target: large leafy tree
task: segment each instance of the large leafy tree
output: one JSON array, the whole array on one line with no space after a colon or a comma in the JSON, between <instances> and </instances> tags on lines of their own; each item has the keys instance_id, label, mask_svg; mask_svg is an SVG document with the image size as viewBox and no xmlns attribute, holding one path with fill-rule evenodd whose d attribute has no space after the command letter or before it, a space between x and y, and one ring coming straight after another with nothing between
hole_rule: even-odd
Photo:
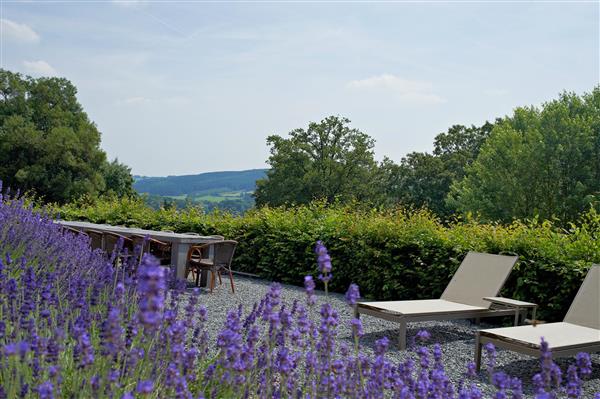
<instances>
[{"instance_id":1,"label":"large leafy tree","mask_svg":"<svg viewBox=\"0 0 600 399\"><path fill-rule=\"evenodd\" d=\"M435 137L433 153L412 152L403 157L398 165L386 159L380 166L380 185L382 193L382 202L390 204L397 203L418 207L426 207L441 216L447 216L455 210L446 203L446 198L454 181L459 180L464 176L465 168L475 160L483 143L491 131L493 124L487 122L480 127L472 126L455 125Z\"/></svg>"},{"instance_id":2,"label":"large leafy tree","mask_svg":"<svg viewBox=\"0 0 600 399\"><path fill-rule=\"evenodd\" d=\"M556 100L546 103L539 109L535 107L517 108L512 116L506 118L495 126L489 138L484 144L476 161L468 167L466 177L453 185L448 202L463 212L475 212L485 219L507 221L517 218L539 217L545 219L556 217L565 222L576 220L582 211L592 206L598 207L600 196L600 85L591 92L580 96L573 93L564 93Z\"/></svg>"},{"instance_id":3,"label":"large leafy tree","mask_svg":"<svg viewBox=\"0 0 600 399\"><path fill-rule=\"evenodd\" d=\"M77 90L68 80L61 78L46 78L34 79L0 69L0 178L6 186L33 191L48 201L64 202L86 194L96 195L103 193L108 189L118 193L131 193L132 181L123 175L130 170L117 163L109 164L106 160L106 155L100 148L100 134L94 123L90 121L76 97Z\"/></svg>"},{"instance_id":4,"label":"large leafy tree","mask_svg":"<svg viewBox=\"0 0 600 399\"><path fill-rule=\"evenodd\" d=\"M105 182L105 189L106 193L114 194L119 197L128 196L135 196L136 193L133 187L134 180L130 168L126 165L119 162L116 158L111 162L107 162L104 166L103 171L103 175Z\"/></svg>"},{"instance_id":5,"label":"large leafy tree","mask_svg":"<svg viewBox=\"0 0 600 399\"><path fill-rule=\"evenodd\" d=\"M266 142L271 146L269 161L271 168L267 173L267 178L258 181L255 196L257 205L275 205L307 203L314 199L323 199L327 201L370 200L373 193L372 179L377 168L373 153L374 140L359 130L349 127L349 119L331 116L319 122L311 122L307 129L297 129L290 132L287 138L276 135L269 136Z\"/></svg>"}]
</instances>

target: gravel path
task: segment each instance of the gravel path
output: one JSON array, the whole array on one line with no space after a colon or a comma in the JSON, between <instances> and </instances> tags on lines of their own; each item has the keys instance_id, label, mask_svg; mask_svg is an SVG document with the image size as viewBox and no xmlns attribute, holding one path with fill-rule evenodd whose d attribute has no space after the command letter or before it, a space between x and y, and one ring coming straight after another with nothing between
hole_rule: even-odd
<instances>
[{"instance_id":1,"label":"gravel path","mask_svg":"<svg viewBox=\"0 0 600 399\"><path fill-rule=\"evenodd\" d=\"M447 375L456 383L463 377L467 363L474 359L474 336L477 328L487 328L483 322L481 326L475 326L467 321L447 321L445 322L422 322L409 324L407 342L421 329L426 329L432 336L430 343L441 343ZM228 310L242 305L245 314L265 295L271 283L264 280L235 276L236 294L231 293L228 279L224 278L222 287L217 285L212 295L203 289L200 302L208 307L208 320L207 325L212 343L223 326ZM377 318L361 315L365 335L361 339L362 351L371 354L376 340L384 336L388 337L392 343L387 353L388 360L399 361L415 355L410 351L400 351L395 347L397 328L394 323ZM531 379L539 370L539 360L508 351L499 350L497 360L498 369L512 376L519 377L524 383L527 397L531 397ZM317 291L317 308L327 300L340 313L340 326L338 330L338 341L346 341L348 345L352 345L351 330L347 327L352 316L351 308L345 303L343 295L331 294L327 299L323 292ZM592 357L593 365L593 374L584 384L584 398L593 398L595 393L600 391L600 355L595 353ZM295 298L304 302L305 294L303 288L282 284L282 300L291 305ZM496 391L488 382L486 371L479 374L477 384L487 397L492 397L491 393ZM574 359L558 359L557 362L565 374L568 366Z\"/></svg>"}]
</instances>

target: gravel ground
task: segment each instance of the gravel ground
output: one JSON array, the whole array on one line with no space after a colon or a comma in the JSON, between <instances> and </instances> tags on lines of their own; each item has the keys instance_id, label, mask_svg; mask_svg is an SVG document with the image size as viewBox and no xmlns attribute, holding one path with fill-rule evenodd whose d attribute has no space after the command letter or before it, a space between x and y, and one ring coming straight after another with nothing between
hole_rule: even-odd
<instances>
[{"instance_id":1,"label":"gravel ground","mask_svg":"<svg viewBox=\"0 0 600 399\"><path fill-rule=\"evenodd\" d=\"M432 335L430 343L441 343L447 373L455 384L463 377L467 363L474 359L474 338L476 329L490 327L483 323L479 326L472 325L469 321L453 321L409 323L407 342L411 341L418 330L425 329ZM251 309L254 302L258 302L267 293L270 282L263 280L245 277L235 276L236 294L231 293L228 279L224 278L222 287L217 285L212 295L204 288L200 300L208 308L208 320L207 325L212 343L223 326L228 310L243 304L245 314ZM389 337L392 343L387 353L388 360L401 361L414 354L410 351L399 351L395 345L397 330L395 323L368 316L361 315L365 335L361 339L362 350L371 354L376 340L384 336ZM498 369L512 376L518 377L523 381L527 397L531 397L531 379L539 370L539 360L509 351L499 350L497 360ZM323 292L317 291L317 308L327 300L340 313L340 327L338 331L338 341L346 341L348 345L352 345L351 329L347 327L352 316L351 308L345 303L343 295L331 293L327 299ZM584 383L584 398L593 398L595 393L600 391L600 355L595 353L592 357L593 365L593 375ZM305 296L303 288L282 284L282 300L290 305L295 298L304 302ZM488 398L496 391L488 382L487 372L481 372L476 383ZM557 362L565 374L568 366L574 359L558 359Z\"/></svg>"}]
</instances>

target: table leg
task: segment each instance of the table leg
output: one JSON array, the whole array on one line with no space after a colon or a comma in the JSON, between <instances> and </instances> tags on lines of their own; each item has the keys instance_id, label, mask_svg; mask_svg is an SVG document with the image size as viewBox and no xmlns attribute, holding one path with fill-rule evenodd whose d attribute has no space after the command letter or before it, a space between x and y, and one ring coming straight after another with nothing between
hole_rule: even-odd
<instances>
[{"instance_id":1,"label":"table leg","mask_svg":"<svg viewBox=\"0 0 600 399\"><path fill-rule=\"evenodd\" d=\"M185 279L186 277L185 273L186 269L187 255L188 249L189 251L190 244L186 244L174 242L172 243L171 258L171 264L175 269L177 279Z\"/></svg>"},{"instance_id":2,"label":"table leg","mask_svg":"<svg viewBox=\"0 0 600 399\"><path fill-rule=\"evenodd\" d=\"M171 260L171 264L175 267L177 279L185 279L187 275L185 275L187 263L187 258L189 249L192 244L172 242ZM202 270L200 274L200 278L199 287L207 287L207 277L208 273L206 270Z\"/></svg>"}]
</instances>

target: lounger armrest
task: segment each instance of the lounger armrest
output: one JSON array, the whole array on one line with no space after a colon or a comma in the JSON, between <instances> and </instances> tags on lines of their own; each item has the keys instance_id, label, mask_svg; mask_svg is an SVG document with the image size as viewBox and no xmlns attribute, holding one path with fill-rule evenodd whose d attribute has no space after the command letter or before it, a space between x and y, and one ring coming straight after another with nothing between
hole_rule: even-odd
<instances>
[{"instance_id":1,"label":"lounger armrest","mask_svg":"<svg viewBox=\"0 0 600 399\"><path fill-rule=\"evenodd\" d=\"M533 308L539 306L534 303L517 300L509 298L499 297L484 297L483 300L490 302L493 304L498 304L510 307L521 308Z\"/></svg>"},{"instance_id":2,"label":"lounger armrest","mask_svg":"<svg viewBox=\"0 0 600 399\"><path fill-rule=\"evenodd\" d=\"M536 317L536 313L538 305L534 303L516 300L515 299L500 297L484 297L483 300L486 301L491 302L491 308L510 310L514 310L515 314L514 324L515 326L519 325L519 319L521 318L521 314L524 310L526 313L522 316L525 316L528 311L527 309L531 309L532 315L532 320L535 324Z\"/></svg>"}]
</instances>

